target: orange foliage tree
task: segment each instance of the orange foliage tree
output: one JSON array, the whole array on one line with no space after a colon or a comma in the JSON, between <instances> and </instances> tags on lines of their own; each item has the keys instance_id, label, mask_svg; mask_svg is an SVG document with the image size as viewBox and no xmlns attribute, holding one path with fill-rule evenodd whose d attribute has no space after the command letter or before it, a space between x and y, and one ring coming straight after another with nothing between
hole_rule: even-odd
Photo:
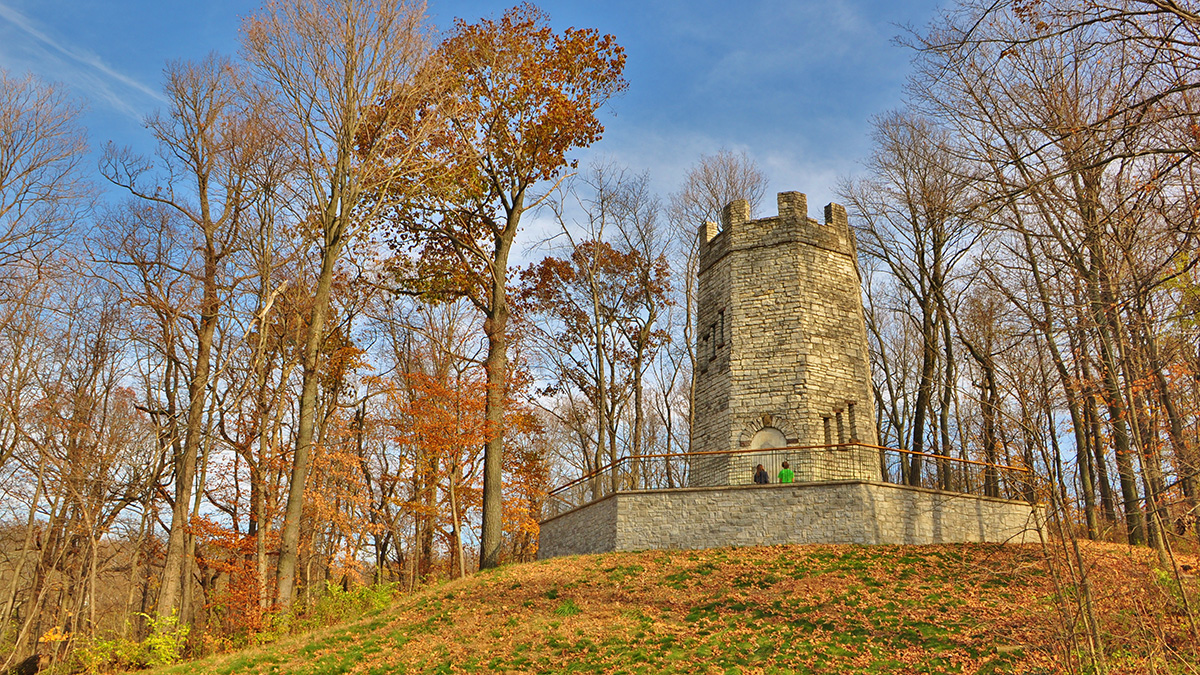
<instances>
[{"instance_id":1,"label":"orange foliage tree","mask_svg":"<svg viewBox=\"0 0 1200 675\"><path fill-rule=\"evenodd\" d=\"M236 528L227 527L211 516L202 515L192 518L190 530L197 540L196 562L206 594L206 605L209 635L219 635L228 638L255 633L262 629L267 613L258 600L260 590L255 560L256 538L239 532Z\"/></svg>"},{"instance_id":2,"label":"orange foliage tree","mask_svg":"<svg viewBox=\"0 0 1200 675\"><path fill-rule=\"evenodd\" d=\"M483 328L489 342L485 366L487 383L485 416L494 429L504 427L509 340L508 266L511 249L523 214L539 199L532 191L541 183L558 180L573 163L566 153L597 141L604 130L596 114L609 98L623 90L624 53L613 37L588 29L569 28L558 35L548 25L548 16L528 3L507 11L498 21L486 19L474 24L457 21L450 36L441 44L432 62L446 93L429 102L428 115L442 115L441 133L425 146L440 156L437 179L414 178L429 189L415 194L404 211L395 214L398 221L397 248L418 248L420 285L454 291L469 298L484 317ZM502 534L502 476L504 435L493 434L485 450L480 567L493 567L499 563ZM411 143L401 134L392 134L399 153Z\"/></svg>"},{"instance_id":3,"label":"orange foliage tree","mask_svg":"<svg viewBox=\"0 0 1200 675\"><path fill-rule=\"evenodd\" d=\"M513 561L529 561L534 559L537 551L540 531L539 520L546 499L549 476L549 455L546 437L540 421L532 411L511 401L506 432L510 441L504 464L506 478L503 515L507 558Z\"/></svg>"},{"instance_id":4,"label":"orange foliage tree","mask_svg":"<svg viewBox=\"0 0 1200 675\"><path fill-rule=\"evenodd\" d=\"M589 240L578 243L566 258L548 257L521 271L516 305L521 326L556 355L551 360L549 393L575 389L594 412L594 454L583 453L584 466L590 474L607 462L615 462L623 455L618 443L622 409L633 408L633 429L629 431L628 455L636 458L641 455L643 374L651 361L670 336L658 323L658 309L669 304L669 267L664 255L652 258L633 248L620 248L606 242ZM600 476L593 478L593 496L601 495ZM634 486L641 487L638 476L634 474ZM634 461L632 466L637 470L642 462Z\"/></svg>"},{"instance_id":5,"label":"orange foliage tree","mask_svg":"<svg viewBox=\"0 0 1200 675\"><path fill-rule=\"evenodd\" d=\"M407 502L406 507L426 523L424 532L428 537L420 569L426 575L432 571L432 537L441 520L449 526L449 532L441 532L450 553L452 573L460 576L466 571L463 558L462 527L467 509L478 506L480 498L478 463L479 451L493 435L484 414L485 384L480 379L461 374L452 378L445 373L408 372L403 375L404 382L387 390L397 415L394 439L413 450L414 473L420 477L420 491Z\"/></svg>"}]
</instances>

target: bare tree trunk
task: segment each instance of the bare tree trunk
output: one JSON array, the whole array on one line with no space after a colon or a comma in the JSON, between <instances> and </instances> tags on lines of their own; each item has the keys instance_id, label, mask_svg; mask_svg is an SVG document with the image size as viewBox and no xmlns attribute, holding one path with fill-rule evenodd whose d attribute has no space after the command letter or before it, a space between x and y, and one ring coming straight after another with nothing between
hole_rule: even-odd
<instances>
[{"instance_id":1,"label":"bare tree trunk","mask_svg":"<svg viewBox=\"0 0 1200 675\"><path fill-rule=\"evenodd\" d=\"M257 323L258 339L254 347L252 365L254 406L257 437L247 440L246 458L250 469L250 502L251 519L247 533L255 538L254 567L259 609L264 611L270 608L271 596L269 591L267 539L270 529L267 519L266 493L268 488L266 468L274 454L271 412L273 407L269 399L267 381L273 362L267 358L266 347L270 313L277 295L287 288L286 282L276 289L271 290L273 264L274 218L272 199L264 199L259 210L259 238L255 241L258 282L257 303L255 318ZM249 448L256 443L258 448L257 458ZM269 186L266 192L273 196L273 186Z\"/></svg>"},{"instance_id":2,"label":"bare tree trunk","mask_svg":"<svg viewBox=\"0 0 1200 675\"><path fill-rule=\"evenodd\" d=\"M1097 396L1093 390L1095 386L1090 367L1090 359L1085 351L1081 350L1080 355L1076 360L1079 366L1082 380L1089 389L1083 392L1084 414L1087 430L1087 443L1093 457L1101 499L1101 510L1106 522L1117 523L1115 501L1108 472L1104 446L1102 439L1102 427L1096 400Z\"/></svg>"},{"instance_id":3,"label":"bare tree trunk","mask_svg":"<svg viewBox=\"0 0 1200 675\"><path fill-rule=\"evenodd\" d=\"M50 504L50 516L44 529L45 535L41 542L41 551L33 571L33 577L26 601L21 605L26 616L18 632L9 658L1 667L8 667L17 655L24 654L29 645L28 641L31 636L42 635L42 616L45 599L51 587L47 579L62 562L64 547L63 543L66 501L60 492L55 494Z\"/></svg>"},{"instance_id":4,"label":"bare tree trunk","mask_svg":"<svg viewBox=\"0 0 1200 675\"><path fill-rule=\"evenodd\" d=\"M438 462L438 458L430 452L430 456L422 458L420 474L418 478L420 493L419 500L421 507L418 517L420 536L419 542L421 563L418 572L419 579L425 583L429 582L433 571L435 514Z\"/></svg>"},{"instance_id":5,"label":"bare tree trunk","mask_svg":"<svg viewBox=\"0 0 1200 675\"><path fill-rule=\"evenodd\" d=\"M1128 530L1127 535L1130 545L1146 544L1143 513L1139 501L1130 438L1127 421L1127 411L1118 377L1116 346L1108 330L1107 313L1096 292L1092 291L1092 305L1093 317L1097 320L1096 333L1099 343L1104 400L1108 413L1123 500L1123 506Z\"/></svg>"},{"instance_id":6,"label":"bare tree trunk","mask_svg":"<svg viewBox=\"0 0 1200 675\"><path fill-rule=\"evenodd\" d=\"M1030 319L1039 328L1044 343L1048 349L1062 385L1072 424L1072 428L1075 439L1081 487L1085 504L1084 508L1089 538L1094 539L1098 536L1091 471L1091 461L1083 415L1080 408L1080 396L1078 384L1069 370L1053 333L1054 317L1050 292L1044 279L1039 261L1041 257L1027 228L1019 209L1013 208L1014 218L1019 227L1027 263L1031 272L1037 294L1039 315L1035 315L1031 307L1028 311ZM1068 328L1068 336L1075 353L1081 356L1085 354L1080 340L1075 339L1078 331Z\"/></svg>"},{"instance_id":7,"label":"bare tree trunk","mask_svg":"<svg viewBox=\"0 0 1200 675\"><path fill-rule=\"evenodd\" d=\"M936 364L936 341L931 309L925 306L930 300L926 299L922 307L921 333L922 339L922 362L917 396L914 406L914 413L910 462L908 470L908 485L920 486L923 454L925 449L925 434L927 423L927 413L931 407L933 381Z\"/></svg>"},{"instance_id":8,"label":"bare tree trunk","mask_svg":"<svg viewBox=\"0 0 1200 675\"><path fill-rule=\"evenodd\" d=\"M196 478L196 461L202 433L204 405L208 398L208 386L213 338L217 323L219 304L216 276L216 257L211 235L208 237L204 295L197 344L195 368L189 387L189 404L182 455L175 459L175 497L156 615L166 617L178 613L181 607L183 583L187 583L187 530L190 518L189 508Z\"/></svg>"},{"instance_id":9,"label":"bare tree trunk","mask_svg":"<svg viewBox=\"0 0 1200 675\"><path fill-rule=\"evenodd\" d=\"M25 532L25 536L20 555L13 570L3 614L0 618L0 635L6 635L8 630L19 588L20 581L35 538L35 534L39 527L36 517L38 504L42 498L44 483L46 458L45 453L40 452L35 490L30 506Z\"/></svg>"},{"instance_id":10,"label":"bare tree trunk","mask_svg":"<svg viewBox=\"0 0 1200 675\"><path fill-rule=\"evenodd\" d=\"M1097 340L1105 404L1108 411L1119 475L1130 544L1137 545L1146 543L1145 522L1138 498L1128 423L1128 412L1120 382L1122 338L1121 321L1112 291L1113 287L1101 237L1100 172L1103 167L1072 171L1078 205L1083 222L1087 267L1083 268L1084 286ZM1080 158L1069 153L1068 166L1087 165Z\"/></svg>"},{"instance_id":11,"label":"bare tree trunk","mask_svg":"<svg viewBox=\"0 0 1200 675\"><path fill-rule=\"evenodd\" d=\"M319 379L319 357L330 300L334 269L343 245L341 221L328 225L328 234L322 249L322 263L308 325L308 332L304 349L302 383L296 439L284 523L280 540L280 551L277 569L277 602L284 609L290 608L295 600L296 576L304 491L307 478L314 435Z\"/></svg>"},{"instance_id":12,"label":"bare tree trunk","mask_svg":"<svg viewBox=\"0 0 1200 675\"><path fill-rule=\"evenodd\" d=\"M1178 464L1179 481L1189 510L1194 513L1200 510L1200 497L1197 493L1197 481L1196 474L1198 466L1194 450L1188 443L1183 431L1183 423L1174 399L1170 393L1168 384L1157 346L1157 340L1146 316L1145 307L1138 306L1142 329L1141 333L1143 348L1147 358L1147 366L1153 378L1154 392L1161 407L1167 418L1167 434Z\"/></svg>"},{"instance_id":13,"label":"bare tree trunk","mask_svg":"<svg viewBox=\"0 0 1200 675\"><path fill-rule=\"evenodd\" d=\"M1157 444L1157 436L1152 432L1156 425L1148 417L1148 402L1142 393L1134 390L1131 383L1142 379L1139 363L1135 363L1134 345L1130 344L1124 335L1119 334L1121 361L1125 385L1125 403L1131 412L1130 419L1133 440L1140 461L1142 481L1146 499L1147 531L1150 544L1156 549L1162 567L1169 566L1165 540L1166 534L1158 525L1164 521L1160 512L1162 495L1165 489Z\"/></svg>"},{"instance_id":14,"label":"bare tree trunk","mask_svg":"<svg viewBox=\"0 0 1200 675\"><path fill-rule=\"evenodd\" d=\"M465 577L465 561L463 551L461 531L461 518L458 507L456 488L456 484L460 479L460 470L456 462L449 474L449 494L452 523L452 559L453 566L457 570L459 579Z\"/></svg>"},{"instance_id":15,"label":"bare tree trunk","mask_svg":"<svg viewBox=\"0 0 1200 675\"><path fill-rule=\"evenodd\" d=\"M155 489L158 485L163 468L165 454L156 447L156 457L154 468L146 480L145 492L141 501L141 514L138 532L131 555L129 587L123 613L121 636L128 639L136 592L140 581L143 586L150 576L148 568L144 574L141 565L141 554L152 528L151 511L153 507ZM139 629L135 634L141 634Z\"/></svg>"},{"instance_id":16,"label":"bare tree trunk","mask_svg":"<svg viewBox=\"0 0 1200 675\"><path fill-rule=\"evenodd\" d=\"M981 345L977 345L965 337L960 330L960 339L980 368L983 375L980 385L981 394L982 440L985 460L988 464L984 469L984 496L1000 497L999 474L995 466L998 462L996 425L1000 399L996 379L995 364L991 353L992 347L990 339Z\"/></svg>"},{"instance_id":17,"label":"bare tree trunk","mask_svg":"<svg viewBox=\"0 0 1200 675\"><path fill-rule=\"evenodd\" d=\"M594 333L594 343L593 347L596 371L597 442L595 460L596 472L605 464L603 454L607 441L606 435L609 429L608 383L606 369L604 324L601 318L602 308L600 302L594 260L589 265L589 283L592 299L592 329ZM593 478L592 491L592 499L597 501L602 495L602 477L598 474ZM611 485L610 493L616 490L616 485Z\"/></svg>"},{"instance_id":18,"label":"bare tree trunk","mask_svg":"<svg viewBox=\"0 0 1200 675\"><path fill-rule=\"evenodd\" d=\"M940 324L942 328L943 337L944 383L943 381L939 424L941 435L941 442L943 459L939 460L938 472L940 489L947 490L955 489L950 463L947 458L951 456L952 443L950 429L950 413L957 387L949 314L949 307L943 293L938 292Z\"/></svg>"},{"instance_id":19,"label":"bare tree trunk","mask_svg":"<svg viewBox=\"0 0 1200 675\"><path fill-rule=\"evenodd\" d=\"M643 483L642 469L643 437L645 430L643 405L644 394L643 387L645 350L646 334L649 330L648 326L643 328L635 346L635 357L633 365L634 380L632 384L634 392L634 419L630 457L631 465L631 489L642 489L646 487Z\"/></svg>"}]
</instances>

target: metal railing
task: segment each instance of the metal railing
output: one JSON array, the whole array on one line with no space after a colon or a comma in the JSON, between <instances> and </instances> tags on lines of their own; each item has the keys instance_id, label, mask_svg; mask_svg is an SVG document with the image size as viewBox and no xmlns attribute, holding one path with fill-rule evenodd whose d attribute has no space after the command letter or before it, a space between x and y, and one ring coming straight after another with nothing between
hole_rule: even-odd
<instances>
[{"instance_id":1,"label":"metal railing","mask_svg":"<svg viewBox=\"0 0 1200 675\"><path fill-rule=\"evenodd\" d=\"M909 485L953 493L1031 501L1035 500L1033 473L1028 468L856 443L831 445L645 455L622 458L553 489L548 495L546 517L551 517L618 492L640 490L754 485L758 466L762 466L769 484L778 484L785 461L792 474L794 484L846 480L862 480Z\"/></svg>"}]
</instances>

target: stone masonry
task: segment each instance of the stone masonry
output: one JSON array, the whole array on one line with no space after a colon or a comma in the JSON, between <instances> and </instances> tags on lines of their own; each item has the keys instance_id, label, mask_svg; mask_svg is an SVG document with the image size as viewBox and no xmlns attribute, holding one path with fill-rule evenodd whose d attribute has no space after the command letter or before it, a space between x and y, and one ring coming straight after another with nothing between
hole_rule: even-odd
<instances>
[{"instance_id":1,"label":"stone masonry","mask_svg":"<svg viewBox=\"0 0 1200 675\"><path fill-rule=\"evenodd\" d=\"M708 222L699 232L698 315L695 417L690 452L828 445L856 441L868 446L876 445L869 363L854 240L843 206L829 204L822 224L808 217L806 195L787 191L778 195L778 216L749 220L747 202L735 201L723 209L721 226ZM772 477L778 472L778 453L692 457L690 471L690 486L750 483L755 465L763 462ZM853 475L827 475L823 464L793 465L799 481L842 478L879 479L879 453L869 448L854 446L840 451L839 466L850 462L859 468Z\"/></svg>"},{"instance_id":2,"label":"stone masonry","mask_svg":"<svg viewBox=\"0 0 1200 675\"><path fill-rule=\"evenodd\" d=\"M598 552L818 543L837 544L925 544L959 542L1039 542L1037 519L1044 515L1028 503L945 492L862 480L805 484L783 484L620 492L542 522L539 558Z\"/></svg>"},{"instance_id":3,"label":"stone masonry","mask_svg":"<svg viewBox=\"0 0 1200 675\"><path fill-rule=\"evenodd\" d=\"M698 325L695 410L687 489L622 491L542 521L539 558L610 551L817 543L844 544L923 544L961 542L1038 541L1039 507L1028 503L896 485L882 481L854 239L841 206L827 205L823 224L808 218L804 194L780 193L777 217L749 220L746 202L734 202L723 210L721 227L709 223L699 233ZM774 483L783 458L794 468L796 483ZM764 463L773 484L750 485L757 463Z\"/></svg>"}]
</instances>

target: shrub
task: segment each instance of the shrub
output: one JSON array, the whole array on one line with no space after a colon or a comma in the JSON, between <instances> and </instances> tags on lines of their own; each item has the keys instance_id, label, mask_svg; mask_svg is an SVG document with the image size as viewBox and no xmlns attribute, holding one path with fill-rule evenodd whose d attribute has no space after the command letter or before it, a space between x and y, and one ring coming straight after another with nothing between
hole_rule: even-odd
<instances>
[{"instance_id":1,"label":"shrub","mask_svg":"<svg viewBox=\"0 0 1200 675\"><path fill-rule=\"evenodd\" d=\"M183 655L190 630L190 624L180 624L177 613L173 613L169 616L156 619L144 614L150 631L146 639L142 643L146 665L151 666L172 664L180 660Z\"/></svg>"},{"instance_id":2,"label":"shrub","mask_svg":"<svg viewBox=\"0 0 1200 675\"><path fill-rule=\"evenodd\" d=\"M88 673L102 673L142 668L146 665L142 657L143 649L141 643L123 638L108 640L99 639L83 642L76 648L73 655L78 669Z\"/></svg>"},{"instance_id":3,"label":"shrub","mask_svg":"<svg viewBox=\"0 0 1200 675\"><path fill-rule=\"evenodd\" d=\"M309 615L305 617L304 623L314 627L328 625L366 614L380 611L389 606L397 592L396 584L380 584L358 587L348 591L344 590L340 584L327 583L325 593L316 603Z\"/></svg>"},{"instance_id":4,"label":"shrub","mask_svg":"<svg viewBox=\"0 0 1200 675\"><path fill-rule=\"evenodd\" d=\"M97 639L81 643L73 654L78 669L88 673L103 673L136 669L176 663L182 659L190 629L189 625L180 623L176 614L159 619L146 614L138 614L146 620L150 632L142 642L121 638L108 640Z\"/></svg>"},{"instance_id":5,"label":"shrub","mask_svg":"<svg viewBox=\"0 0 1200 675\"><path fill-rule=\"evenodd\" d=\"M264 629L251 637L255 644L268 644L287 634L301 632L334 624L377 612L387 608L398 593L398 584L388 583L358 587L349 591L344 590L341 585L327 582L324 593L308 611L302 604L295 605L291 611L274 615L265 622Z\"/></svg>"}]
</instances>

